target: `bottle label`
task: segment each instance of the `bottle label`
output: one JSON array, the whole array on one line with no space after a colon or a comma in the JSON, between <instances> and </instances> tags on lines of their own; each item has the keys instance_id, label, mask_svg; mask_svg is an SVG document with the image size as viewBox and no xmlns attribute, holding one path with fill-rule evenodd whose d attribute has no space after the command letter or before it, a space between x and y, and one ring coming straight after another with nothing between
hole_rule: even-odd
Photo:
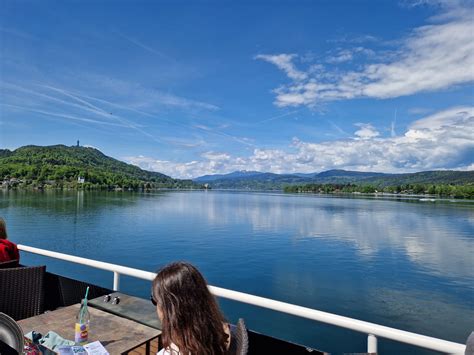
<instances>
[{"instance_id":1,"label":"bottle label","mask_svg":"<svg viewBox=\"0 0 474 355\"><path fill-rule=\"evenodd\" d=\"M89 328L89 324L77 323L75 325L75 342L78 343L83 344L81 343L86 343L88 339Z\"/></svg>"}]
</instances>

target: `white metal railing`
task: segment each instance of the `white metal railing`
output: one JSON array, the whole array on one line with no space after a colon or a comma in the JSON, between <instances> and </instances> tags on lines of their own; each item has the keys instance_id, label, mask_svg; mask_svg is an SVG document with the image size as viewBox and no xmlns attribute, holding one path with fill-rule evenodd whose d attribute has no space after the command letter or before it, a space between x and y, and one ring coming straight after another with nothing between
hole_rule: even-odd
<instances>
[{"instance_id":1,"label":"white metal railing","mask_svg":"<svg viewBox=\"0 0 474 355\"><path fill-rule=\"evenodd\" d=\"M392 328L376 324L296 305L270 299L245 293L222 288L214 286L209 286L210 291L216 296L277 311L356 331L367 334L367 349L368 353L377 353L377 337L385 338L404 343L449 354L464 354L466 346L462 344ZM70 255L18 244L18 248L22 251L54 258L88 266L114 272L113 290L118 291L120 283L120 275L126 275L149 281L153 280L156 275L155 273L118 265Z\"/></svg>"}]
</instances>

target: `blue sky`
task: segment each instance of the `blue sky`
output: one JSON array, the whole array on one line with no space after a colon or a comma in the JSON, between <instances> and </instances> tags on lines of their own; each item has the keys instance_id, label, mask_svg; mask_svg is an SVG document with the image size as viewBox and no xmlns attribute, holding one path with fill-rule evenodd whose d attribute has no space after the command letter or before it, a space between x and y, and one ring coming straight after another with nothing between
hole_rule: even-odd
<instances>
[{"instance_id":1,"label":"blue sky","mask_svg":"<svg viewBox=\"0 0 474 355\"><path fill-rule=\"evenodd\" d=\"M96 147L106 154L148 169L183 178L242 170L284 172L316 172L334 168L366 171L405 172L439 169L474 170L474 6L472 1L188 1L20 1L2 0L0 16L0 147L12 149L25 145L74 144L79 138L82 145Z\"/></svg>"}]
</instances>

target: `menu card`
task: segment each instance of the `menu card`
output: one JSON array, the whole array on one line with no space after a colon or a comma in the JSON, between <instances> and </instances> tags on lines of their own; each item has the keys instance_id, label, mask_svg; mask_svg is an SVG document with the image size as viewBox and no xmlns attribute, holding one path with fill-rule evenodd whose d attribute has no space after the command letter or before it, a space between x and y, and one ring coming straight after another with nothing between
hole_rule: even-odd
<instances>
[{"instance_id":1,"label":"menu card","mask_svg":"<svg viewBox=\"0 0 474 355\"><path fill-rule=\"evenodd\" d=\"M109 355L109 354L105 348L99 341L95 341L95 342L90 343L83 346L88 354L91 355Z\"/></svg>"},{"instance_id":2,"label":"menu card","mask_svg":"<svg viewBox=\"0 0 474 355\"><path fill-rule=\"evenodd\" d=\"M83 346L75 346L63 345L58 348L59 352L60 355L87 355L87 354Z\"/></svg>"}]
</instances>

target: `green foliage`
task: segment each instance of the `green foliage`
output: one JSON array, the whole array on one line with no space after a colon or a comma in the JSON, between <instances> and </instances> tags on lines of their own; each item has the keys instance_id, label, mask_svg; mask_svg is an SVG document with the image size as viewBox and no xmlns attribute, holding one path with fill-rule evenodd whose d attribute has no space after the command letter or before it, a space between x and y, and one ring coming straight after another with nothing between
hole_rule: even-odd
<instances>
[{"instance_id":1,"label":"green foliage","mask_svg":"<svg viewBox=\"0 0 474 355\"><path fill-rule=\"evenodd\" d=\"M0 158L6 157L12 154L12 152L10 150L6 149L0 149Z\"/></svg>"},{"instance_id":2,"label":"green foliage","mask_svg":"<svg viewBox=\"0 0 474 355\"><path fill-rule=\"evenodd\" d=\"M97 189L112 189L116 188L131 189L178 188L200 188L200 186L188 180L177 180L160 173L147 171L106 156L97 149L82 147L69 147L61 145L43 147L37 146L26 146L19 148L12 152L8 150L0 150L0 181L9 181L10 186L23 187L64 188ZM78 177L82 177L86 180L84 184L78 183Z\"/></svg>"},{"instance_id":3,"label":"green foliage","mask_svg":"<svg viewBox=\"0 0 474 355\"><path fill-rule=\"evenodd\" d=\"M374 193L379 192L401 194L424 194L450 197L455 198L474 199L474 183L464 185L442 184L408 184L393 186L379 186L363 184L362 185L352 184L316 184L294 185L286 186L283 191L290 193Z\"/></svg>"},{"instance_id":4,"label":"green foliage","mask_svg":"<svg viewBox=\"0 0 474 355\"><path fill-rule=\"evenodd\" d=\"M415 185L419 185L425 187L430 184L446 184L457 185L474 184L474 171L425 171L415 173L387 175L380 177L372 177L364 180L364 182L377 186L393 186L406 184Z\"/></svg>"},{"instance_id":5,"label":"green foliage","mask_svg":"<svg viewBox=\"0 0 474 355\"><path fill-rule=\"evenodd\" d=\"M352 184L377 187L380 190L386 187L399 187L398 192L401 192L401 185L416 185L413 189L419 193L423 193L425 187L430 184L440 185L441 184L459 185L474 184L474 171L432 171L404 174L388 174L365 172L359 172L340 170L331 170L316 174L301 175L295 174L286 174L258 173L251 176L224 176L211 180L207 181L213 189L268 190L282 190L285 186L292 185L316 184L323 185L327 184L344 185Z\"/></svg>"}]
</instances>

